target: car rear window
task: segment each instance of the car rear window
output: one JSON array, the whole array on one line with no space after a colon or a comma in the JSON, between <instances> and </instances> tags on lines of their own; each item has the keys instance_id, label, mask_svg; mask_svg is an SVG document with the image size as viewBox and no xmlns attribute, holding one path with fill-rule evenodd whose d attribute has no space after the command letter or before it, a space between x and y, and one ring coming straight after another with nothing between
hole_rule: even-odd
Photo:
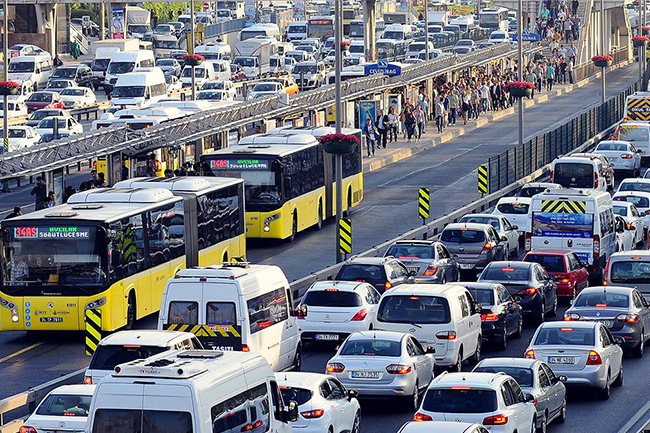
<instances>
[{"instance_id":1,"label":"car rear window","mask_svg":"<svg viewBox=\"0 0 650 433\"><path fill-rule=\"evenodd\" d=\"M397 341L374 339L370 339L366 340L347 340L342 349L340 355L345 356L357 356L361 355L368 356L384 356L397 357L401 356L401 343Z\"/></svg>"},{"instance_id":2,"label":"car rear window","mask_svg":"<svg viewBox=\"0 0 650 433\"><path fill-rule=\"evenodd\" d=\"M477 367L471 371L475 372L496 373L502 372L514 378L518 383L522 387L533 387L533 371L528 368L512 367L490 366L486 366L484 367Z\"/></svg>"},{"instance_id":3,"label":"car rear window","mask_svg":"<svg viewBox=\"0 0 650 433\"><path fill-rule=\"evenodd\" d=\"M500 213L505 214L523 214L521 215L527 214L529 209L529 205L524 203L518 203L506 203L498 204L497 209Z\"/></svg>"},{"instance_id":4,"label":"car rear window","mask_svg":"<svg viewBox=\"0 0 650 433\"><path fill-rule=\"evenodd\" d=\"M625 182L620 185L620 187L618 191L633 191L650 192L650 183L644 182Z\"/></svg>"},{"instance_id":5,"label":"car rear window","mask_svg":"<svg viewBox=\"0 0 650 433\"><path fill-rule=\"evenodd\" d=\"M485 233L481 231L465 229L445 229L441 236L441 242L458 243L481 243L485 242Z\"/></svg>"},{"instance_id":6,"label":"car rear window","mask_svg":"<svg viewBox=\"0 0 650 433\"><path fill-rule=\"evenodd\" d=\"M562 327L563 328L551 327L542 328L535 339L535 345L577 345L594 346L594 328L574 328L570 326Z\"/></svg>"},{"instance_id":7,"label":"car rear window","mask_svg":"<svg viewBox=\"0 0 650 433\"><path fill-rule=\"evenodd\" d=\"M614 205L613 208L615 214L618 215L623 216L623 217L627 216L627 207L623 206L618 206Z\"/></svg>"},{"instance_id":8,"label":"car rear window","mask_svg":"<svg viewBox=\"0 0 650 433\"><path fill-rule=\"evenodd\" d=\"M495 390L467 389L429 389L427 392L423 402L422 409L430 412L453 413L485 413L497 410L497 396Z\"/></svg>"},{"instance_id":9,"label":"car rear window","mask_svg":"<svg viewBox=\"0 0 650 433\"><path fill-rule=\"evenodd\" d=\"M583 188L593 188L594 182L594 167L592 164L584 163L557 163L554 168L554 182L566 187Z\"/></svg>"},{"instance_id":10,"label":"car rear window","mask_svg":"<svg viewBox=\"0 0 650 433\"><path fill-rule=\"evenodd\" d=\"M450 310L448 302L445 298L434 296L418 296L396 295L382 298L378 311L377 316L378 321L383 322L406 323L435 324L450 323Z\"/></svg>"},{"instance_id":11,"label":"car rear window","mask_svg":"<svg viewBox=\"0 0 650 433\"><path fill-rule=\"evenodd\" d=\"M280 390L283 398L283 401L287 403L292 400L296 402L299 406L304 404L308 402L312 397L312 392L308 389L293 387L280 386Z\"/></svg>"},{"instance_id":12,"label":"car rear window","mask_svg":"<svg viewBox=\"0 0 650 433\"><path fill-rule=\"evenodd\" d=\"M482 307L485 306L494 306L494 289L479 289L467 288L476 302L480 303Z\"/></svg>"},{"instance_id":13,"label":"car rear window","mask_svg":"<svg viewBox=\"0 0 650 433\"><path fill-rule=\"evenodd\" d=\"M342 267L335 279L349 281L357 281L380 280L385 279L383 267L378 265L354 264L347 264Z\"/></svg>"},{"instance_id":14,"label":"car rear window","mask_svg":"<svg viewBox=\"0 0 650 433\"><path fill-rule=\"evenodd\" d=\"M527 281L529 278L530 268L494 266L489 266L481 275L480 279L483 280L510 281Z\"/></svg>"},{"instance_id":15,"label":"car rear window","mask_svg":"<svg viewBox=\"0 0 650 433\"><path fill-rule=\"evenodd\" d=\"M534 254L529 254L525 257L524 261L528 262L532 262L541 264L547 272L566 272L565 267L565 263L564 256L560 255Z\"/></svg>"},{"instance_id":16,"label":"car rear window","mask_svg":"<svg viewBox=\"0 0 650 433\"><path fill-rule=\"evenodd\" d=\"M434 248L430 245L413 245L397 244L391 246L386 253L386 256L392 256L401 259L432 259L435 257Z\"/></svg>"},{"instance_id":17,"label":"car rear window","mask_svg":"<svg viewBox=\"0 0 650 433\"><path fill-rule=\"evenodd\" d=\"M616 308L629 308L629 297L627 294L609 293L581 293L572 305L575 307L584 307L605 308L609 307Z\"/></svg>"},{"instance_id":18,"label":"car rear window","mask_svg":"<svg viewBox=\"0 0 650 433\"><path fill-rule=\"evenodd\" d=\"M532 197L537 194L544 192L547 189L544 187L526 187L521 190L519 196L522 197Z\"/></svg>"},{"instance_id":19,"label":"car rear window","mask_svg":"<svg viewBox=\"0 0 650 433\"><path fill-rule=\"evenodd\" d=\"M629 261L613 261L609 272L610 276L610 281L613 283L622 283L626 284L641 283L650 283L650 262L639 260L631 260Z\"/></svg>"},{"instance_id":20,"label":"car rear window","mask_svg":"<svg viewBox=\"0 0 650 433\"><path fill-rule=\"evenodd\" d=\"M650 136L648 128L640 128L635 125L620 125L618 133L618 140L625 141L648 141Z\"/></svg>"},{"instance_id":21,"label":"car rear window","mask_svg":"<svg viewBox=\"0 0 650 433\"><path fill-rule=\"evenodd\" d=\"M628 145L625 143L615 143L609 142L611 143L603 143L599 144L595 151L595 152L608 151L628 151Z\"/></svg>"},{"instance_id":22,"label":"car rear window","mask_svg":"<svg viewBox=\"0 0 650 433\"><path fill-rule=\"evenodd\" d=\"M97 370L113 370L115 366L138 359L144 359L162 352L170 349L169 348L156 346L143 346L135 345L131 346L113 345L99 345L93 357L89 368Z\"/></svg>"},{"instance_id":23,"label":"car rear window","mask_svg":"<svg viewBox=\"0 0 650 433\"><path fill-rule=\"evenodd\" d=\"M622 201L632 203L638 208L646 208L650 207L650 201L649 199L645 197L633 196L619 196L612 199L615 201Z\"/></svg>"},{"instance_id":24,"label":"car rear window","mask_svg":"<svg viewBox=\"0 0 650 433\"><path fill-rule=\"evenodd\" d=\"M494 217L473 216L469 215L461 218L459 222L475 223L492 225L496 230L500 230L500 224L498 218Z\"/></svg>"},{"instance_id":25,"label":"car rear window","mask_svg":"<svg viewBox=\"0 0 650 433\"><path fill-rule=\"evenodd\" d=\"M35 414L47 416L87 416L90 405L92 399L92 395L80 395L58 394L52 394L47 397L39 407Z\"/></svg>"},{"instance_id":26,"label":"car rear window","mask_svg":"<svg viewBox=\"0 0 650 433\"><path fill-rule=\"evenodd\" d=\"M329 290L316 290L308 291L302 302L302 303L309 306L328 307L357 307L362 306L362 301L359 295L353 292L340 291L336 289Z\"/></svg>"}]
</instances>

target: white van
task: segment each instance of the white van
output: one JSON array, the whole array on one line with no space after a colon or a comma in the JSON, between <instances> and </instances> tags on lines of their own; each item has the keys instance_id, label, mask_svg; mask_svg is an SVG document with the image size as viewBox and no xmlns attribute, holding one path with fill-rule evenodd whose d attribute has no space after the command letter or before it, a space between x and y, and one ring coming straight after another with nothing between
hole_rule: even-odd
<instances>
[{"instance_id":1,"label":"white van","mask_svg":"<svg viewBox=\"0 0 650 433\"><path fill-rule=\"evenodd\" d=\"M413 334L423 346L435 346L435 358L436 366L450 367L455 371L461 371L461 362L469 358L472 363L479 362L482 344L480 312L469 291L463 286L452 284L402 284L384 293L381 298L377 312L376 328L379 329Z\"/></svg>"},{"instance_id":2,"label":"white van","mask_svg":"<svg viewBox=\"0 0 650 433\"><path fill-rule=\"evenodd\" d=\"M215 64L212 62L204 62L200 65L194 67L195 81L195 85L200 88L205 82L210 81L217 80L216 75ZM192 66L185 65L182 71L180 79L184 88L192 86ZM227 80L232 77L229 71Z\"/></svg>"},{"instance_id":3,"label":"white van","mask_svg":"<svg viewBox=\"0 0 650 433\"><path fill-rule=\"evenodd\" d=\"M91 359L90 364L85 373L84 384L96 384L103 378L111 373L117 365L139 359L143 359L170 350L193 349L204 349L195 335L187 332L146 330L129 330L114 333L103 338L99 343Z\"/></svg>"},{"instance_id":4,"label":"white van","mask_svg":"<svg viewBox=\"0 0 650 433\"><path fill-rule=\"evenodd\" d=\"M561 185L566 188L574 188L582 190L608 191L608 180L603 166L600 160L597 156L590 157L574 156L566 156L555 159L552 163L550 175L550 182Z\"/></svg>"},{"instance_id":5,"label":"white van","mask_svg":"<svg viewBox=\"0 0 650 433\"><path fill-rule=\"evenodd\" d=\"M404 41L412 39L412 28L410 25L400 24L391 24L386 26L385 30L382 36L382 39L400 40Z\"/></svg>"},{"instance_id":6,"label":"white van","mask_svg":"<svg viewBox=\"0 0 650 433\"><path fill-rule=\"evenodd\" d=\"M608 261L604 276L604 285L609 286L629 287L638 289L646 299L650 299L650 251L646 250L637 250L639 251L619 252L612 255Z\"/></svg>"},{"instance_id":7,"label":"white van","mask_svg":"<svg viewBox=\"0 0 650 433\"><path fill-rule=\"evenodd\" d=\"M301 40L307 38L307 21L296 21L289 23L286 32L286 37L288 41Z\"/></svg>"},{"instance_id":8,"label":"white van","mask_svg":"<svg viewBox=\"0 0 650 433\"><path fill-rule=\"evenodd\" d=\"M175 277L168 281L163 293L158 325L158 329L180 330L190 330L196 334L205 347L222 350L241 350L261 353L276 372L292 368L299 371L301 363L301 348L290 286L282 270L278 266L255 265L230 262L218 266L202 267L180 270Z\"/></svg>"},{"instance_id":9,"label":"white van","mask_svg":"<svg viewBox=\"0 0 650 433\"><path fill-rule=\"evenodd\" d=\"M134 72L124 74L119 77L112 92L111 106L126 106L145 107L152 103L157 102L163 98L167 97L167 87L163 71L157 67L139 68L134 70Z\"/></svg>"},{"instance_id":10,"label":"white van","mask_svg":"<svg viewBox=\"0 0 650 433\"><path fill-rule=\"evenodd\" d=\"M281 39L280 36L279 26L277 24L267 23L258 23L244 29L240 31L239 36L239 41L244 41L248 39L260 37L267 38L273 38L278 41Z\"/></svg>"},{"instance_id":11,"label":"white van","mask_svg":"<svg viewBox=\"0 0 650 433\"><path fill-rule=\"evenodd\" d=\"M230 60L232 57L232 50L229 44L221 42L214 43L210 43L196 47L195 52L198 55L202 55L207 60Z\"/></svg>"},{"instance_id":12,"label":"white van","mask_svg":"<svg viewBox=\"0 0 650 433\"><path fill-rule=\"evenodd\" d=\"M20 83L27 83L35 91L46 87L53 71L53 66L51 57L48 53L47 55L21 56L11 57L8 67L8 79Z\"/></svg>"},{"instance_id":13,"label":"white van","mask_svg":"<svg viewBox=\"0 0 650 433\"><path fill-rule=\"evenodd\" d=\"M229 60L223 59L218 60L211 60L205 63L212 63L215 75L215 80L230 81L232 77L230 66L231 64Z\"/></svg>"},{"instance_id":14,"label":"white van","mask_svg":"<svg viewBox=\"0 0 650 433\"><path fill-rule=\"evenodd\" d=\"M91 68L93 79L93 85L97 88L103 86L105 79L106 72L112 56L114 54L121 51L119 47L98 47L95 52L95 56L91 64Z\"/></svg>"},{"instance_id":15,"label":"white van","mask_svg":"<svg viewBox=\"0 0 650 433\"><path fill-rule=\"evenodd\" d=\"M284 402L276 380L267 362L260 355L251 353L195 350L169 352L146 359L129 362L116 367L113 373L98 384L95 390L89 412L86 432L99 433L119 431L124 432L231 433L247 432L256 433L268 432L292 433L290 422L298 419L298 404L294 401Z\"/></svg>"},{"instance_id":16,"label":"white van","mask_svg":"<svg viewBox=\"0 0 650 433\"><path fill-rule=\"evenodd\" d=\"M526 232L525 248L526 252L537 249L545 249L568 250L573 251L583 263L588 264L588 270L591 276L599 279L609 257L616 251L616 234L614 230L614 214L611 196L607 192L599 191L580 191L573 189L558 189L541 193L532 197L531 206L531 230Z\"/></svg>"},{"instance_id":17,"label":"white van","mask_svg":"<svg viewBox=\"0 0 650 433\"><path fill-rule=\"evenodd\" d=\"M138 68L145 68L154 67L155 63L155 60L153 51L147 50L142 50L140 51L129 51L117 52L112 55L106 73L104 81L104 89L106 90L107 94L111 92L114 86L115 86L120 75L132 72Z\"/></svg>"},{"instance_id":18,"label":"white van","mask_svg":"<svg viewBox=\"0 0 650 433\"><path fill-rule=\"evenodd\" d=\"M633 143L635 148L641 151L642 160L650 157L650 123L646 121L629 121L620 124L617 128L615 135L617 140L628 141Z\"/></svg>"}]
</instances>

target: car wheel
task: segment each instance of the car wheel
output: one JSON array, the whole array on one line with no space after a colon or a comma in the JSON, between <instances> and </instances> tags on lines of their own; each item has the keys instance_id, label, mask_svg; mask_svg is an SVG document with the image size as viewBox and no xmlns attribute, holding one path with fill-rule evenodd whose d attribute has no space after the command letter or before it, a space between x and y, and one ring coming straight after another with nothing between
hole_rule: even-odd
<instances>
[{"instance_id":1,"label":"car wheel","mask_svg":"<svg viewBox=\"0 0 650 433\"><path fill-rule=\"evenodd\" d=\"M557 422L561 424L565 423L565 422L567 418L567 405L566 398L563 403L563 405L561 409L560 414L557 419Z\"/></svg>"},{"instance_id":2,"label":"car wheel","mask_svg":"<svg viewBox=\"0 0 650 433\"><path fill-rule=\"evenodd\" d=\"M598 395L599 399L603 400L607 400L610 398L611 392L611 387L610 380L611 376L609 371L607 375L606 385L604 389L599 389L598 391Z\"/></svg>"},{"instance_id":3,"label":"car wheel","mask_svg":"<svg viewBox=\"0 0 650 433\"><path fill-rule=\"evenodd\" d=\"M406 397L404 408L406 412L414 412L418 410L420 405L420 396L419 383L420 382L416 381L414 389L414 393L410 396Z\"/></svg>"},{"instance_id":4,"label":"car wheel","mask_svg":"<svg viewBox=\"0 0 650 433\"><path fill-rule=\"evenodd\" d=\"M635 358L642 358L644 354L644 339L643 334L644 336L644 331L642 331L640 340L637 346L633 348L633 349L632 353Z\"/></svg>"},{"instance_id":5,"label":"car wheel","mask_svg":"<svg viewBox=\"0 0 650 433\"><path fill-rule=\"evenodd\" d=\"M504 328L502 335L497 344L497 348L502 351L505 351L507 347L507 338L508 334L507 325L505 325Z\"/></svg>"},{"instance_id":6,"label":"car wheel","mask_svg":"<svg viewBox=\"0 0 650 433\"><path fill-rule=\"evenodd\" d=\"M545 417L543 417L541 421L540 426L536 429L537 433L546 433L547 431L547 418Z\"/></svg>"},{"instance_id":7,"label":"car wheel","mask_svg":"<svg viewBox=\"0 0 650 433\"><path fill-rule=\"evenodd\" d=\"M462 362L463 356L462 348L459 349L459 350L457 362L453 365L451 366L450 371L453 372L461 372L462 370Z\"/></svg>"},{"instance_id":8,"label":"car wheel","mask_svg":"<svg viewBox=\"0 0 650 433\"><path fill-rule=\"evenodd\" d=\"M477 365L480 360L481 351L482 347L482 337L479 335L476 349L474 353L468 360L468 362L472 365Z\"/></svg>"},{"instance_id":9,"label":"car wheel","mask_svg":"<svg viewBox=\"0 0 650 433\"><path fill-rule=\"evenodd\" d=\"M613 384L614 386L619 387L623 385L624 379L624 372L622 364L618 375L616 379Z\"/></svg>"},{"instance_id":10,"label":"car wheel","mask_svg":"<svg viewBox=\"0 0 650 433\"><path fill-rule=\"evenodd\" d=\"M360 433L360 413L358 410L355 415L355 416L352 427L350 432L353 433Z\"/></svg>"},{"instance_id":11,"label":"car wheel","mask_svg":"<svg viewBox=\"0 0 650 433\"><path fill-rule=\"evenodd\" d=\"M301 370L302 363L301 354L302 350L302 346L299 344L297 348L292 366L292 370L296 372L300 372Z\"/></svg>"},{"instance_id":12,"label":"car wheel","mask_svg":"<svg viewBox=\"0 0 650 433\"><path fill-rule=\"evenodd\" d=\"M521 338L523 334L523 318L521 314L520 315L517 329L513 335L514 338Z\"/></svg>"},{"instance_id":13,"label":"car wheel","mask_svg":"<svg viewBox=\"0 0 650 433\"><path fill-rule=\"evenodd\" d=\"M550 316L548 317L554 317L557 315L558 307L558 301L557 294L554 299L553 307L552 308L548 315Z\"/></svg>"},{"instance_id":14,"label":"car wheel","mask_svg":"<svg viewBox=\"0 0 650 433\"><path fill-rule=\"evenodd\" d=\"M542 303L539 313L536 320L538 324L544 323L545 319L545 303Z\"/></svg>"}]
</instances>

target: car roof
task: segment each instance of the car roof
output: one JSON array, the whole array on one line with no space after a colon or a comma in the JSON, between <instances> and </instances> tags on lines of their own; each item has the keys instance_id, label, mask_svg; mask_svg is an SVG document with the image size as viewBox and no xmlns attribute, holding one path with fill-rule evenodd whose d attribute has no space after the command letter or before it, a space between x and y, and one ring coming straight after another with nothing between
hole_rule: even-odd
<instances>
[{"instance_id":1,"label":"car roof","mask_svg":"<svg viewBox=\"0 0 650 433\"><path fill-rule=\"evenodd\" d=\"M634 257L641 257L650 259L650 250L634 250L630 252L619 252L615 253L610 256L611 259L616 260L621 258L630 260Z\"/></svg>"},{"instance_id":2,"label":"car roof","mask_svg":"<svg viewBox=\"0 0 650 433\"><path fill-rule=\"evenodd\" d=\"M508 378L509 376L502 373L462 372L460 373L444 373L436 377L431 383L430 388L435 387L446 387L458 385L467 386L483 386L494 387L504 379Z\"/></svg>"},{"instance_id":3,"label":"car roof","mask_svg":"<svg viewBox=\"0 0 650 433\"><path fill-rule=\"evenodd\" d=\"M613 286L607 285L609 286L592 286L584 288L580 293L579 296L585 293L603 293L626 294L630 294L636 289L629 287Z\"/></svg>"},{"instance_id":4,"label":"car roof","mask_svg":"<svg viewBox=\"0 0 650 433\"><path fill-rule=\"evenodd\" d=\"M502 204L515 204L513 203L529 204L533 201L531 197L521 197L512 196L508 197L503 197L498 200L497 205Z\"/></svg>"},{"instance_id":5,"label":"car roof","mask_svg":"<svg viewBox=\"0 0 650 433\"><path fill-rule=\"evenodd\" d=\"M492 261L486 266L494 267L517 268L530 268L534 266L539 265L535 262L513 261Z\"/></svg>"},{"instance_id":6,"label":"car roof","mask_svg":"<svg viewBox=\"0 0 650 433\"><path fill-rule=\"evenodd\" d=\"M317 290L321 291L329 289L337 289L338 291L353 292L358 288L362 286L368 286L368 283L352 281L346 281L336 280L334 281L319 281L314 283L307 291L313 291Z\"/></svg>"},{"instance_id":7,"label":"car roof","mask_svg":"<svg viewBox=\"0 0 650 433\"><path fill-rule=\"evenodd\" d=\"M289 372L275 373L276 380L281 387L286 385L294 387L300 387L310 389L312 389L320 384L324 380L328 378L332 378L332 376L320 373L298 372L291 371Z\"/></svg>"},{"instance_id":8,"label":"car roof","mask_svg":"<svg viewBox=\"0 0 650 433\"><path fill-rule=\"evenodd\" d=\"M624 183L650 183L650 179L644 178L627 178L622 180L621 184Z\"/></svg>"},{"instance_id":9,"label":"car roof","mask_svg":"<svg viewBox=\"0 0 650 433\"><path fill-rule=\"evenodd\" d=\"M379 265L383 265L387 261L395 258L391 256L389 257L353 257L347 260L343 265L354 264L362 264Z\"/></svg>"},{"instance_id":10,"label":"car roof","mask_svg":"<svg viewBox=\"0 0 650 433\"><path fill-rule=\"evenodd\" d=\"M531 368L532 366L540 361L536 359L523 358L511 357L513 358L505 357L497 357L493 358L487 358L480 361L480 366L483 367L493 366L508 367L516 367Z\"/></svg>"},{"instance_id":11,"label":"car roof","mask_svg":"<svg viewBox=\"0 0 650 433\"><path fill-rule=\"evenodd\" d=\"M571 253L573 252L568 250L554 249L536 249L527 253L526 255L531 254L552 255L566 255Z\"/></svg>"},{"instance_id":12,"label":"car roof","mask_svg":"<svg viewBox=\"0 0 650 433\"><path fill-rule=\"evenodd\" d=\"M380 339L394 341L398 342L402 340L406 335L411 335L401 332L392 331L372 330L366 331L360 331L351 333L347 340L351 341L361 339Z\"/></svg>"},{"instance_id":13,"label":"car roof","mask_svg":"<svg viewBox=\"0 0 650 433\"><path fill-rule=\"evenodd\" d=\"M446 226L443 230L443 231L455 229L466 228L471 230L482 231L486 230L488 227L492 227L492 226L488 224L470 223L451 223Z\"/></svg>"},{"instance_id":14,"label":"car roof","mask_svg":"<svg viewBox=\"0 0 650 433\"><path fill-rule=\"evenodd\" d=\"M96 384L76 384L72 385L63 385L56 388L49 393L58 395L62 394L73 395L93 395Z\"/></svg>"},{"instance_id":15,"label":"car roof","mask_svg":"<svg viewBox=\"0 0 650 433\"><path fill-rule=\"evenodd\" d=\"M394 295L400 295L409 294L426 296L430 295L434 296L439 295L444 295L448 292L455 292L459 289L466 290L462 283L444 284L412 284L408 283L396 286L389 291L386 291L382 297Z\"/></svg>"},{"instance_id":16,"label":"car roof","mask_svg":"<svg viewBox=\"0 0 650 433\"><path fill-rule=\"evenodd\" d=\"M152 346L167 347L177 341L193 337L193 334L187 332L152 330L130 330L126 331L120 331L103 338L99 344L102 345L114 345L137 344Z\"/></svg>"},{"instance_id":17,"label":"car roof","mask_svg":"<svg viewBox=\"0 0 650 433\"><path fill-rule=\"evenodd\" d=\"M467 214L462 217L461 216L461 221L464 218L479 217L483 218L485 217L497 219L501 219L505 218L504 216L499 214L481 213L477 213L475 214Z\"/></svg>"},{"instance_id":18,"label":"car roof","mask_svg":"<svg viewBox=\"0 0 650 433\"><path fill-rule=\"evenodd\" d=\"M543 187L553 189L559 189L563 187L559 184L550 182L530 182L522 186L522 190L523 188L536 187Z\"/></svg>"}]
</instances>

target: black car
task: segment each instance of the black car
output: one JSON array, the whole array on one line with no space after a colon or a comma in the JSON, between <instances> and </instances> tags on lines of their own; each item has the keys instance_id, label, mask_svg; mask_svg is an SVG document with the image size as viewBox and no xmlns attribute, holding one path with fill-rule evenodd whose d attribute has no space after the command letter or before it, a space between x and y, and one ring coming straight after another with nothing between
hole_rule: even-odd
<instances>
[{"instance_id":1,"label":"black car","mask_svg":"<svg viewBox=\"0 0 650 433\"><path fill-rule=\"evenodd\" d=\"M518 339L522 336L523 320L523 315L521 306L517 304L507 289L502 284L494 283L460 283L468 289L474 300L479 303L481 307L480 311L482 328L482 336L484 341L495 344L501 350L505 350L507 346L507 338L511 336Z\"/></svg>"},{"instance_id":2,"label":"black car","mask_svg":"<svg viewBox=\"0 0 650 433\"><path fill-rule=\"evenodd\" d=\"M398 285L408 282L410 275L408 269L398 260L392 257L376 258L378 257L361 257L350 259L345 262L337 274L333 279L338 280L348 281L367 282L371 284L381 293Z\"/></svg>"},{"instance_id":3,"label":"black car","mask_svg":"<svg viewBox=\"0 0 650 433\"><path fill-rule=\"evenodd\" d=\"M79 64L62 66L55 69L49 81L58 80L73 80L80 87L87 87L94 90L93 83L93 76L89 65Z\"/></svg>"},{"instance_id":4,"label":"black car","mask_svg":"<svg viewBox=\"0 0 650 433\"><path fill-rule=\"evenodd\" d=\"M542 323L547 315L553 318L557 313L557 286L547 272L539 263L514 261L501 261L488 264L481 274L478 280L480 282L500 283L504 285L517 303L521 305L524 315L530 318L537 323Z\"/></svg>"}]
</instances>

